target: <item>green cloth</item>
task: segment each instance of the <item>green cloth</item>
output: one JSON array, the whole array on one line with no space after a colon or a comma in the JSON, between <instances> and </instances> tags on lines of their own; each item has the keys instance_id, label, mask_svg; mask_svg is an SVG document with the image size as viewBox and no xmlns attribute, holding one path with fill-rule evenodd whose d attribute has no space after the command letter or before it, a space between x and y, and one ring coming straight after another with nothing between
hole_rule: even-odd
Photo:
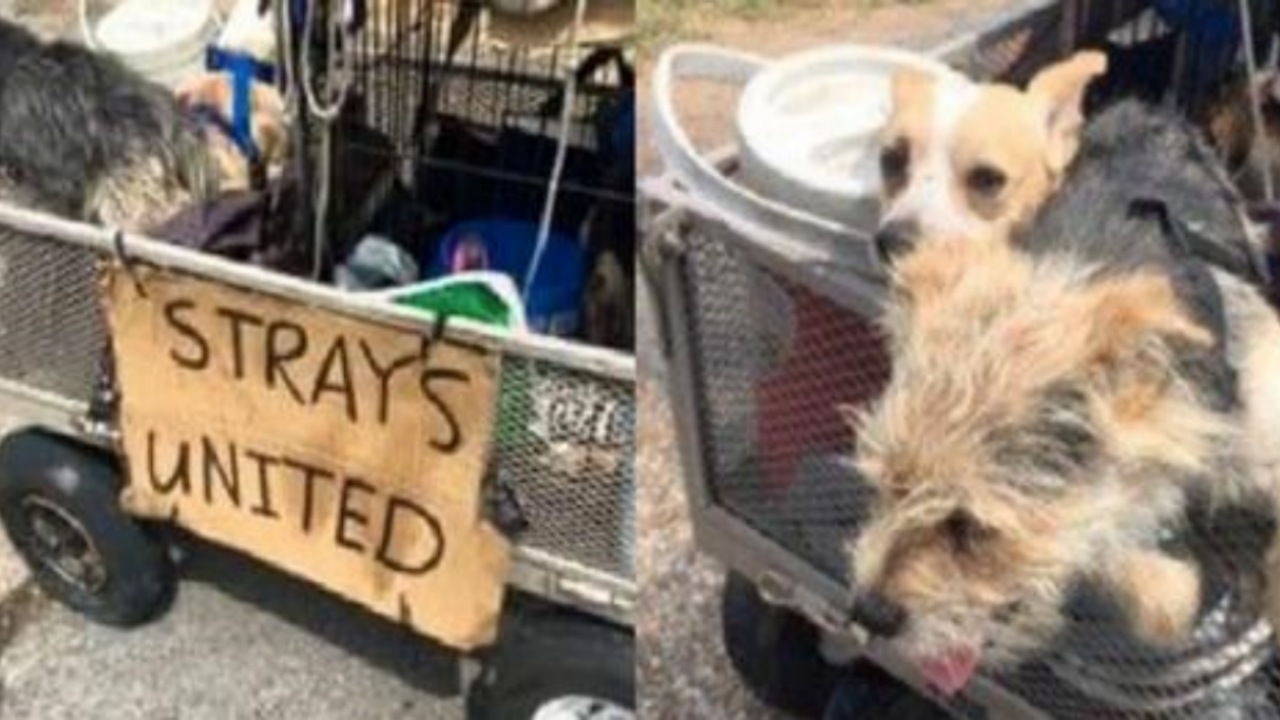
<instances>
[{"instance_id":1,"label":"green cloth","mask_svg":"<svg viewBox=\"0 0 1280 720\"><path fill-rule=\"evenodd\" d=\"M403 288L391 295L391 300L397 304L451 317L462 317L495 326L512 329L520 323L519 297L505 295L493 286L490 278L480 277L472 279L455 276L443 281L435 281ZM531 395L531 361L504 357L499 393L495 441L500 453L513 452L531 447L537 440L530 430L534 420L534 406Z\"/></svg>"},{"instance_id":2,"label":"green cloth","mask_svg":"<svg viewBox=\"0 0 1280 720\"><path fill-rule=\"evenodd\" d=\"M392 300L397 304L451 317L460 317L495 326L510 328L514 325L513 309L510 303L484 280L451 282L447 284L419 286L407 288L404 293L395 295Z\"/></svg>"}]
</instances>

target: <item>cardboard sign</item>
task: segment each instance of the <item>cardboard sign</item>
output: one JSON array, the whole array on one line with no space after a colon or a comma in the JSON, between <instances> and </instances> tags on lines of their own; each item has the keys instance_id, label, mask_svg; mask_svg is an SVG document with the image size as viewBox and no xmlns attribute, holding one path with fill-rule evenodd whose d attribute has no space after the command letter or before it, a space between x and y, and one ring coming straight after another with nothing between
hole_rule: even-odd
<instances>
[{"instance_id":1,"label":"cardboard sign","mask_svg":"<svg viewBox=\"0 0 1280 720\"><path fill-rule=\"evenodd\" d=\"M499 359L494 352L424 331L417 333L169 271L140 267L133 276L116 267L106 274L106 307L122 396L121 431L130 476L122 504L135 515L172 521L218 543L229 545L312 581L454 647L466 650L492 641L496 634L510 554L508 543L482 516L482 485L494 425Z\"/></svg>"}]
</instances>

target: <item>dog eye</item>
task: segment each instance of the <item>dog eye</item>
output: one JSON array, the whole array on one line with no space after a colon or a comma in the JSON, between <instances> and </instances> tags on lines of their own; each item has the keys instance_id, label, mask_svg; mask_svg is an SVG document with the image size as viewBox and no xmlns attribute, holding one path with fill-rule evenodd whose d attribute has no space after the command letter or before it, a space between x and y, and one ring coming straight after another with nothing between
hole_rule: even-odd
<instances>
[{"instance_id":1,"label":"dog eye","mask_svg":"<svg viewBox=\"0 0 1280 720\"><path fill-rule=\"evenodd\" d=\"M991 166L981 165L970 171L966 179L966 183L971 190L982 195L993 195L1002 190L1007 181L1006 175L1001 171Z\"/></svg>"},{"instance_id":2,"label":"dog eye","mask_svg":"<svg viewBox=\"0 0 1280 720\"><path fill-rule=\"evenodd\" d=\"M946 519L943 524L943 530L958 552L965 553L973 551L980 543L991 537L991 531L980 523L966 510L955 510Z\"/></svg>"},{"instance_id":3,"label":"dog eye","mask_svg":"<svg viewBox=\"0 0 1280 720\"><path fill-rule=\"evenodd\" d=\"M910 160L910 150L906 141L900 139L891 144L882 151L880 158L880 167L883 179L893 182L898 181L905 177Z\"/></svg>"}]
</instances>

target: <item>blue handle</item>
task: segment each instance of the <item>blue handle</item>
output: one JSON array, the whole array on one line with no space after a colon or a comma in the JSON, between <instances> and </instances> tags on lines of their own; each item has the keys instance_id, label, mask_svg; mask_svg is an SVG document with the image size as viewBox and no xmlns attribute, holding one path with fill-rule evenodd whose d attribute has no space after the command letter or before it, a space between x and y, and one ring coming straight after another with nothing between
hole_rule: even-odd
<instances>
[{"instance_id":1,"label":"blue handle","mask_svg":"<svg viewBox=\"0 0 1280 720\"><path fill-rule=\"evenodd\" d=\"M275 70L273 66L262 62L247 53L212 47L207 50L206 67L210 70L230 73L233 91L230 124L230 133L234 141L252 159L260 155L253 137L251 124L252 106L252 87L255 80L270 84L274 82Z\"/></svg>"}]
</instances>

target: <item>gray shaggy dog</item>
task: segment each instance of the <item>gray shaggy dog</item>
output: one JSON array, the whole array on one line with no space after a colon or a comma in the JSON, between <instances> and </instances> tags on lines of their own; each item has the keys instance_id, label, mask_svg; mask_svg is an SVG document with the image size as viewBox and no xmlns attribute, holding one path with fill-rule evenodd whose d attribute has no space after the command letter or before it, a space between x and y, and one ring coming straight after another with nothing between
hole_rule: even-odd
<instances>
[{"instance_id":1,"label":"gray shaggy dog","mask_svg":"<svg viewBox=\"0 0 1280 720\"><path fill-rule=\"evenodd\" d=\"M15 24L0 20L0 199L75 219L96 222L134 232L155 228L182 207L211 198L217 191L218 174L200 125L166 89L147 81L114 60L68 42L44 42Z\"/></svg>"}]
</instances>

